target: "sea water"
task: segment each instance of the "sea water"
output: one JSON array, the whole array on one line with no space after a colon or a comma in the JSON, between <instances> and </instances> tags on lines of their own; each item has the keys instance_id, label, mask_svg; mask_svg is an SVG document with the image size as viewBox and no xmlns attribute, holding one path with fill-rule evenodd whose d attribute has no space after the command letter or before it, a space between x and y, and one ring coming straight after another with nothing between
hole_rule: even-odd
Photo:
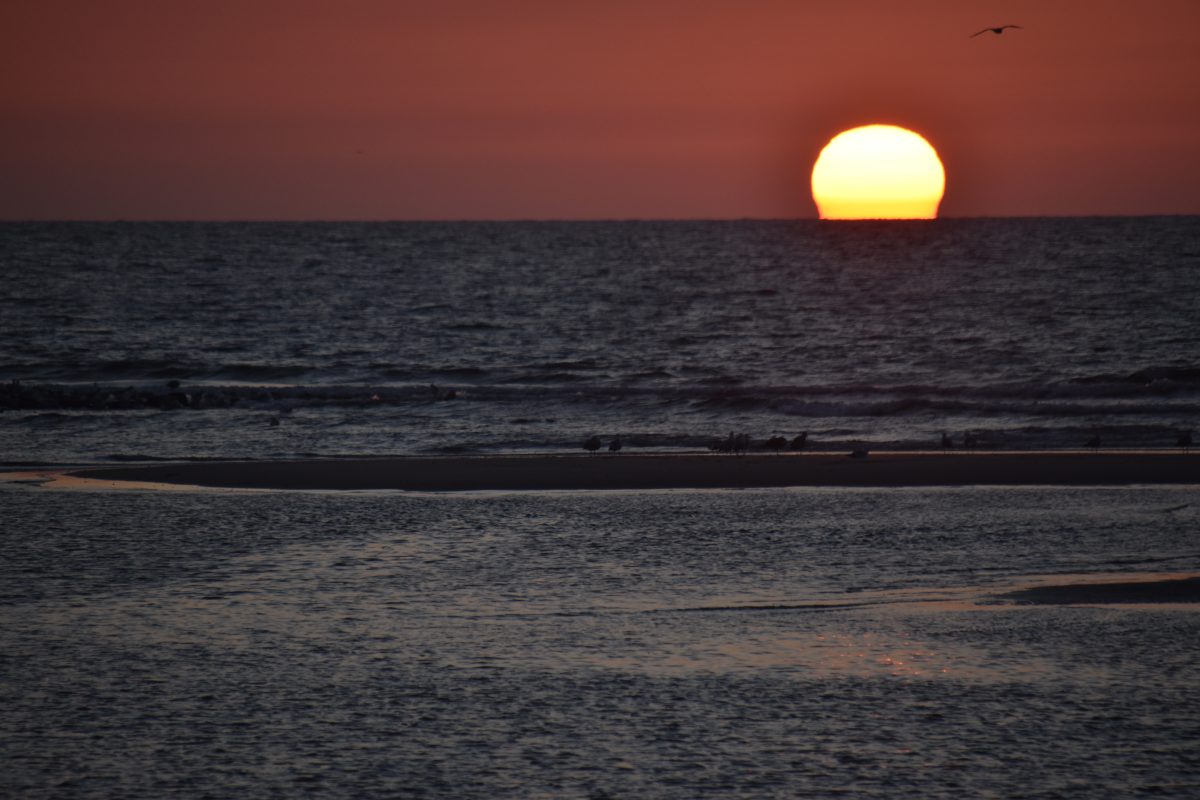
<instances>
[{"instance_id":1,"label":"sea water","mask_svg":"<svg viewBox=\"0 0 1200 800\"><path fill-rule=\"evenodd\" d=\"M1200 787L1195 745L1200 723L1200 614L1189 606L1015 606L1001 595L1019 585L1200 571L1198 488L806 489L409 495L404 493L59 491L0 484L0 728L5 792L13 797L204 797L655 798L1195 796Z\"/></svg>"},{"instance_id":2,"label":"sea water","mask_svg":"<svg viewBox=\"0 0 1200 800\"><path fill-rule=\"evenodd\" d=\"M620 436L627 449L696 450L733 431L763 440L808 431L810 448L933 449L944 431L960 444L969 430L984 447L1077 448L1097 435L1107 447L1169 447L1200 418L1200 217L1091 219L997 219L840 223L806 221L491 223L13 223L0 226L0 464L100 463L111 460L570 451L591 435Z\"/></svg>"},{"instance_id":3,"label":"sea water","mask_svg":"<svg viewBox=\"0 0 1200 800\"><path fill-rule=\"evenodd\" d=\"M477 493L54 490L11 477L0 483L0 754L4 792L19 797L206 797L655 798L1196 796L1200 785L1194 742L1200 733L1200 619L1193 606L1017 606L1002 595L1032 584L1178 575L1200 572L1198 487L874 489ZM812 448L932 448L969 430L994 448L1077 447L1097 433L1108 447L1171 447L1200 409L1196 312L1200 226L1195 218L1098 220L945 220L929 223L12 224L0 226L0 465L96 463L125 459L575 451L585 435L621 435L629 449L696 450L733 430L761 438L809 431Z\"/></svg>"}]
</instances>

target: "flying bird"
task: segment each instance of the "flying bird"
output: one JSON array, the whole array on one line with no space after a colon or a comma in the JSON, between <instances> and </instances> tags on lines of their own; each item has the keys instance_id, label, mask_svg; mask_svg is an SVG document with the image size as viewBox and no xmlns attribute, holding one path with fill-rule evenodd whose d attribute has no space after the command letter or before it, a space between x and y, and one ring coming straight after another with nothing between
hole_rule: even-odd
<instances>
[{"instance_id":1,"label":"flying bird","mask_svg":"<svg viewBox=\"0 0 1200 800\"><path fill-rule=\"evenodd\" d=\"M973 34L969 38L973 38L989 31L997 35L1002 34L1004 30L1011 28L1019 29L1023 26L1013 24L1001 25L1003 26L985 28Z\"/></svg>"}]
</instances>

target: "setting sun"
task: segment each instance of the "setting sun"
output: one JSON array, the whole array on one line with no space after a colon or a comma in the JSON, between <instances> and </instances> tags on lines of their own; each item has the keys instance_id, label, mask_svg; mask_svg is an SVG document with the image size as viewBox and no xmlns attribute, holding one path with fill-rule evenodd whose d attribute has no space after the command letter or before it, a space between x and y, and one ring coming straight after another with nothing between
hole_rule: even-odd
<instances>
[{"instance_id":1,"label":"setting sun","mask_svg":"<svg viewBox=\"0 0 1200 800\"><path fill-rule=\"evenodd\" d=\"M936 151L922 136L909 130L891 125L870 125L847 130L837 135L823 148L812 170L812 191L821 219L936 219L945 186L945 172Z\"/></svg>"}]
</instances>

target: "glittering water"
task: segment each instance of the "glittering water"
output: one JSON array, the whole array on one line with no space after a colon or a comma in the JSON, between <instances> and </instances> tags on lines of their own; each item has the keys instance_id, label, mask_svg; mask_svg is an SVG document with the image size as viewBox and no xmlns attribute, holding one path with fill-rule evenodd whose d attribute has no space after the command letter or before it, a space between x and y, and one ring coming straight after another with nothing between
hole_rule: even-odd
<instances>
[{"instance_id":1,"label":"glittering water","mask_svg":"<svg viewBox=\"0 0 1200 800\"><path fill-rule=\"evenodd\" d=\"M576 449L584 436L620 434L628 448L699 448L735 429L758 438L809 431L812 447L933 447L944 430L959 438L969 429L987 445L1015 448L1076 447L1098 432L1107 446L1168 447L1200 417L1200 338L1195 298L1200 296L1200 218L945 220L913 223L723 222L282 224L0 224L0 382L0 405L0 463L91 463L116 458L255 457Z\"/></svg>"},{"instance_id":2,"label":"glittering water","mask_svg":"<svg viewBox=\"0 0 1200 800\"><path fill-rule=\"evenodd\" d=\"M1194 796L1200 784L1194 748L1200 704L1200 614L1181 607L1029 607L994 604L991 596L1030 581L1200 571L1195 541L1200 505L1197 488L779 490L473 494L54 491L9 483L0 489L0 719L6 791L20 797L720 797Z\"/></svg>"}]
</instances>

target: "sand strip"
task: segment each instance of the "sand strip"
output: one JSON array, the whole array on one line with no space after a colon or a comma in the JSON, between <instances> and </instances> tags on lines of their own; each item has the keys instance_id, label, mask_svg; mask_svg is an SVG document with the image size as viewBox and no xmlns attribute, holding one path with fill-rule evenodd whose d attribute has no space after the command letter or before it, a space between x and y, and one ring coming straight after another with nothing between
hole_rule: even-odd
<instances>
[{"instance_id":1,"label":"sand strip","mask_svg":"<svg viewBox=\"0 0 1200 800\"><path fill-rule=\"evenodd\" d=\"M963 454L885 452L860 458L821 453L737 456L711 454L478 456L474 457L417 457L283 461L178 463L79 470L71 474L92 480L196 485L210 487L322 490L368 490L391 489L419 491L620 489L686 488L963 486L968 485L1076 485L1180 484L1200 485L1200 456L1173 452L1090 453L1026 452Z\"/></svg>"},{"instance_id":2,"label":"sand strip","mask_svg":"<svg viewBox=\"0 0 1200 800\"><path fill-rule=\"evenodd\" d=\"M1043 586L1001 594L997 599L1023 604L1050 605L1060 605L1194 603L1200 603L1200 577L1151 581L1074 584Z\"/></svg>"}]
</instances>

